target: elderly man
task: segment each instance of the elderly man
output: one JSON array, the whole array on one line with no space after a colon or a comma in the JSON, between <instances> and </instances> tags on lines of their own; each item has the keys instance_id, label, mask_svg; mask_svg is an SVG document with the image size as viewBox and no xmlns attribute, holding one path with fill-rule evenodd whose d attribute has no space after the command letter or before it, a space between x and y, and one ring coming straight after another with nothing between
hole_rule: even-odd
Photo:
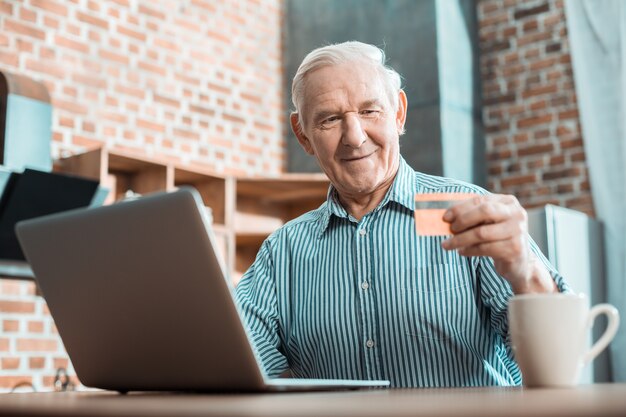
<instances>
[{"instance_id":1,"label":"elderly man","mask_svg":"<svg viewBox=\"0 0 626 417\"><path fill-rule=\"evenodd\" d=\"M407 96L401 88L399 74L384 64L384 52L376 47L354 41L317 48L304 59L293 80L292 93L295 111L291 116L291 126L304 150L315 158L332 183L325 204L284 225L264 242L255 261L237 286L237 298L259 357L268 376L277 376L289 369L294 377L353 379L389 379L394 387L520 385L521 373L513 358L508 336L507 301L515 293L567 291L566 283L548 263L527 235L526 213L513 196L491 195L474 185L413 171L399 154L399 136L403 133L407 107ZM415 193L473 193L479 195L449 209L444 216L454 233L453 237L418 236L413 215Z\"/></svg>"}]
</instances>

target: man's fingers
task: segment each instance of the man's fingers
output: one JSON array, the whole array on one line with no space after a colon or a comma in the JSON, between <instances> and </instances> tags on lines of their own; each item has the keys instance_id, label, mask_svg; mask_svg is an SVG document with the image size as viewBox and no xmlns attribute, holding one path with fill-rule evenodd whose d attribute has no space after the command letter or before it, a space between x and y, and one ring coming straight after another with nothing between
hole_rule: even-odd
<instances>
[{"instance_id":1,"label":"man's fingers","mask_svg":"<svg viewBox=\"0 0 626 417\"><path fill-rule=\"evenodd\" d=\"M470 257L487 256L496 259L514 259L520 256L523 251L522 242L518 239L507 239L505 240L482 243L476 245L464 247L458 250L458 253L462 256Z\"/></svg>"},{"instance_id":2,"label":"man's fingers","mask_svg":"<svg viewBox=\"0 0 626 417\"><path fill-rule=\"evenodd\" d=\"M454 220L450 224L452 232L456 234L479 225L484 224L498 223L506 221L512 218L516 218L518 208L511 204L507 204L497 201L491 201L475 206L467 206L463 208L453 207L449 210L455 210Z\"/></svg>"},{"instance_id":3,"label":"man's fingers","mask_svg":"<svg viewBox=\"0 0 626 417\"><path fill-rule=\"evenodd\" d=\"M518 235L522 232L520 223L515 220L509 220L502 223L489 224L485 224L474 227L457 234L442 243L445 249L458 249L483 243L506 240Z\"/></svg>"}]
</instances>

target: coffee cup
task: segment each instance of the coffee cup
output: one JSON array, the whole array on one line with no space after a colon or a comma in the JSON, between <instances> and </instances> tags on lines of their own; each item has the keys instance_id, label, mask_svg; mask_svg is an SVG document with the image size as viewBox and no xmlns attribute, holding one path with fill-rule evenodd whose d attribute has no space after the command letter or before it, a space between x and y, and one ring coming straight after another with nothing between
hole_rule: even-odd
<instances>
[{"instance_id":1,"label":"coffee cup","mask_svg":"<svg viewBox=\"0 0 626 417\"><path fill-rule=\"evenodd\" d=\"M590 309L587 297L582 294L525 294L516 296L510 300L508 309L509 329L515 357L522 373L523 385L530 387L565 387L577 385L583 367L593 361L596 356L604 350L616 334L619 324L619 315L617 309L609 304L598 304ZM603 313L609 319L606 329L600 338L587 350L587 343L590 332L596 318Z\"/></svg>"}]
</instances>

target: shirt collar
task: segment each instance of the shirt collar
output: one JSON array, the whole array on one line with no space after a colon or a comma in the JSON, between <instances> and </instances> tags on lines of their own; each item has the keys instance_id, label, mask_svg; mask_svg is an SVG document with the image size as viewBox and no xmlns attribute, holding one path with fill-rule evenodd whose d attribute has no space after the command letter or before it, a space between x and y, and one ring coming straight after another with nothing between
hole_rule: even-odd
<instances>
[{"instance_id":1,"label":"shirt collar","mask_svg":"<svg viewBox=\"0 0 626 417\"><path fill-rule=\"evenodd\" d=\"M403 206L412 211L414 209L415 177L415 172L401 156L399 158L399 167L393 183L386 195L378 206L375 211L385 206L389 201L393 201ZM347 218L350 216L339 201L337 191L331 183L328 190L326 204L318 221L318 237L321 237L324 232L328 227L330 219L333 215L340 218Z\"/></svg>"}]
</instances>

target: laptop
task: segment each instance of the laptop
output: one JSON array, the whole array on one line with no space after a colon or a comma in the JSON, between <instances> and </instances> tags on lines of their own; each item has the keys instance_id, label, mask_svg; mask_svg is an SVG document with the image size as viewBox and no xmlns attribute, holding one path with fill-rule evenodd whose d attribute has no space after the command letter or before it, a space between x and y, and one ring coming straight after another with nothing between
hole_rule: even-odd
<instances>
[{"instance_id":1,"label":"laptop","mask_svg":"<svg viewBox=\"0 0 626 417\"><path fill-rule=\"evenodd\" d=\"M79 209L23 221L16 225L17 235L79 379L85 386L118 391L237 391L248 392L328 390L388 386L390 381L283 379L268 379L260 367L240 316L233 294L233 290L220 257L216 252L214 240L200 196L194 188L181 188L174 192L149 195L136 200L90 209Z\"/></svg>"}]
</instances>

